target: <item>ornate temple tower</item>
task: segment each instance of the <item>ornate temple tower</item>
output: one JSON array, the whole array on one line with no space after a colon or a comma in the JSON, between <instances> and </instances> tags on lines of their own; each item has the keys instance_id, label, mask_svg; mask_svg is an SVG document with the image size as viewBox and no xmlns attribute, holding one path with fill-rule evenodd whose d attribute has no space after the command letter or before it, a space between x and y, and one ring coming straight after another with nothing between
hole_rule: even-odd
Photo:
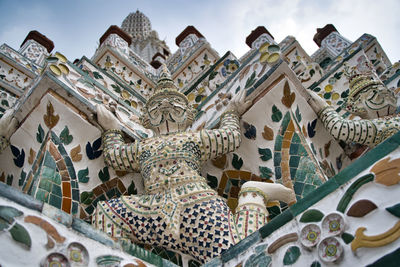
<instances>
[{"instance_id":1,"label":"ornate temple tower","mask_svg":"<svg viewBox=\"0 0 400 267\"><path fill-rule=\"evenodd\" d=\"M317 28L317 32L314 36L313 40L320 48L311 56L313 60L320 64L323 67L330 63L332 59L339 55L341 52L351 44L351 42L341 35L332 24L328 24L322 28Z\"/></svg>"},{"instance_id":2,"label":"ornate temple tower","mask_svg":"<svg viewBox=\"0 0 400 267\"><path fill-rule=\"evenodd\" d=\"M131 49L135 52L146 61L150 63L157 57L160 55L165 60L170 54L170 50L164 41L160 41L158 34L155 30L152 30L151 23L148 17L138 10L136 12L132 12L126 17L122 23L121 28L132 36L132 40Z\"/></svg>"},{"instance_id":3,"label":"ornate temple tower","mask_svg":"<svg viewBox=\"0 0 400 267\"><path fill-rule=\"evenodd\" d=\"M152 28L148 17L137 11L128 15L120 27L111 24L99 38L99 45L93 55L85 55L71 63L60 51L53 51L54 44L45 33L31 31L17 50L6 44L0 44L0 244L0 266L166 266L199 266L204 259L210 260L205 266L387 266L400 260L400 62L392 64L376 38L364 33L357 40L348 41L330 24L317 29L314 40L320 48L310 56L293 35L277 41L265 26L259 26L242 38L249 47L247 52L239 57L228 50L220 56L195 25L180 25L183 31L175 37L176 48L173 54ZM109 217L122 218L119 223L133 229L147 240L133 244L128 238L112 238L92 227L92 220L116 236L122 232L116 224L107 224L96 208L99 202L115 200L122 196L138 200L138 207L152 218L143 220L127 209ZM111 112L115 120L110 135L130 144L115 153L115 164L137 170L137 161L143 160L142 174L106 166L104 129L99 120L98 105ZM195 114L192 126L184 136L155 136L152 130L143 126L145 112L153 117L166 114L175 120ZM258 187L249 187L243 192L243 183L260 182L270 188L286 187L286 192L294 192L297 201L276 201L279 192L273 189L260 198ZM218 255L230 242L227 237L234 227L244 229L245 239ZM239 122L231 104L238 96L244 101ZM163 89L170 97L162 99L157 93L159 81L173 87ZM163 231L163 218L172 218L174 232ZM256 214L251 216L242 197L252 199ZM221 210L227 205L231 210L240 210L232 216ZM225 153L237 144L240 131L240 146L233 153ZM235 221L235 227L226 226L221 221ZM268 218L261 212L265 205L268 212ZM219 157L206 161L211 154ZM171 159L179 154L182 159ZM187 210L189 202L195 205Z\"/></svg>"}]
</instances>

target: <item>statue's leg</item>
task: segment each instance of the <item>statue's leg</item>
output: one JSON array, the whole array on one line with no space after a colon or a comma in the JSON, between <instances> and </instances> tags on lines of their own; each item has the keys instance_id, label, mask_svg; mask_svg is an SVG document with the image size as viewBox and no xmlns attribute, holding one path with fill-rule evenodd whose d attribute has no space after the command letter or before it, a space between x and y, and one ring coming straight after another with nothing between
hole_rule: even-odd
<instances>
[{"instance_id":1,"label":"statue's leg","mask_svg":"<svg viewBox=\"0 0 400 267\"><path fill-rule=\"evenodd\" d=\"M265 182L251 181L244 183L239 194L239 198L238 205L236 209L235 219L240 239L244 238L256 231L267 222L268 213L266 206L268 201L278 200L290 204L295 203L295 195L293 191L280 184L265 183Z\"/></svg>"},{"instance_id":2,"label":"statue's leg","mask_svg":"<svg viewBox=\"0 0 400 267\"><path fill-rule=\"evenodd\" d=\"M233 215L223 199L217 196L215 198L204 200L201 202L193 204L184 208L182 214L181 221L180 236L182 247L182 252L191 256L202 263L206 262L215 257L220 256L221 253L239 241L238 235L235 226Z\"/></svg>"},{"instance_id":3,"label":"statue's leg","mask_svg":"<svg viewBox=\"0 0 400 267\"><path fill-rule=\"evenodd\" d=\"M167 230L167 223L164 217L159 214L160 208L149 209L148 207L143 207L139 205L136 196L131 195L105 201L98 202L96 210L92 217L92 224L97 228L114 238L121 239L128 239L135 243L146 244L153 246L162 247L172 250L180 250L180 246L179 242L171 240Z\"/></svg>"},{"instance_id":4,"label":"statue's leg","mask_svg":"<svg viewBox=\"0 0 400 267\"><path fill-rule=\"evenodd\" d=\"M110 236L117 239L126 238L133 240L135 235L130 226L127 222L120 210L124 208L120 198L117 198L106 201L101 201L97 203L97 207L95 211L92 216L92 225L96 228L106 233ZM117 207L122 206L119 208Z\"/></svg>"}]
</instances>

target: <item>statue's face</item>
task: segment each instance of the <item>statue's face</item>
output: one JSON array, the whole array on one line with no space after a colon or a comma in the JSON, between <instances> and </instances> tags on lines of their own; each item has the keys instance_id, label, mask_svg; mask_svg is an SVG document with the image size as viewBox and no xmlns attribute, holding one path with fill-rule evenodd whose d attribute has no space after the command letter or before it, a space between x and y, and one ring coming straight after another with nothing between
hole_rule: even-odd
<instances>
[{"instance_id":1,"label":"statue's face","mask_svg":"<svg viewBox=\"0 0 400 267\"><path fill-rule=\"evenodd\" d=\"M374 86L374 87L361 91L348 99L346 107L348 111L365 119L372 119L389 115L393 114L396 110L396 99L392 91L383 86Z\"/></svg>"},{"instance_id":2,"label":"statue's face","mask_svg":"<svg viewBox=\"0 0 400 267\"><path fill-rule=\"evenodd\" d=\"M167 96L163 98L158 98L154 99L149 103L147 103L147 113L149 120L149 125L153 130L157 130L161 133L182 131L186 129L189 109L188 107L187 100L182 97L173 94Z\"/></svg>"}]
</instances>

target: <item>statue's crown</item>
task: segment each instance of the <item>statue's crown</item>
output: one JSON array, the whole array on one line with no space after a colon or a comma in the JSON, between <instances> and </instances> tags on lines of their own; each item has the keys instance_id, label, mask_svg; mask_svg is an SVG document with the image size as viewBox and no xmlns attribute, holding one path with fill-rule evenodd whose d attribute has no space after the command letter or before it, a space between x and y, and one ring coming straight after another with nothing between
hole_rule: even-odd
<instances>
[{"instance_id":1,"label":"statue's crown","mask_svg":"<svg viewBox=\"0 0 400 267\"><path fill-rule=\"evenodd\" d=\"M381 81L375 80L372 71L368 71L360 72L353 68L350 69L348 65L346 64L345 63L344 73L347 78L348 78L349 82L349 98L351 98L358 94L358 93L367 89L370 87L375 86L383 86L383 83Z\"/></svg>"},{"instance_id":2,"label":"statue's crown","mask_svg":"<svg viewBox=\"0 0 400 267\"><path fill-rule=\"evenodd\" d=\"M171 75L166 65L164 63L162 69L162 70L158 80L157 83L154 93L149 98L147 102L148 103L157 98L165 98L171 95L174 95L179 96L186 100L188 102L186 95L180 92L171 77Z\"/></svg>"}]
</instances>

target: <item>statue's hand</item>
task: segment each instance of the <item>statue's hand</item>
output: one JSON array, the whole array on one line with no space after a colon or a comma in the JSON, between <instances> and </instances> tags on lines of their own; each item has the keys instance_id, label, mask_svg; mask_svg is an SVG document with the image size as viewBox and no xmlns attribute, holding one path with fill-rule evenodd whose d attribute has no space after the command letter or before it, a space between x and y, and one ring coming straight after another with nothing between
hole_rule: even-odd
<instances>
[{"instance_id":1,"label":"statue's hand","mask_svg":"<svg viewBox=\"0 0 400 267\"><path fill-rule=\"evenodd\" d=\"M6 138L8 141L11 136L16 130L18 125L18 121L16 118L12 117L14 109L10 109L5 112L0 120L0 136L2 136Z\"/></svg>"},{"instance_id":2,"label":"statue's hand","mask_svg":"<svg viewBox=\"0 0 400 267\"><path fill-rule=\"evenodd\" d=\"M103 105L97 105L97 118L98 122L105 130L116 129L120 129L119 121L118 120L111 111L110 111Z\"/></svg>"},{"instance_id":3,"label":"statue's hand","mask_svg":"<svg viewBox=\"0 0 400 267\"><path fill-rule=\"evenodd\" d=\"M228 107L228 111L229 109L234 110L236 110L239 115L242 115L252 103L252 101L251 100L245 101L246 95L246 90L242 90L241 92L234 96L234 97L231 101Z\"/></svg>"},{"instance_id":4,"label":"statue's hand","mask_svg":"<svg viewBox=\"0 0 400 267\"><path fill-rule=\"evenodd\" d=\"M310 105L314 111L314 112L318 114L321 110L328 106L329 106L324 100L315 93L311 91L308 91L309 97L307 100L308 104L310 104Z\"/></svg>"}]
</instances>

